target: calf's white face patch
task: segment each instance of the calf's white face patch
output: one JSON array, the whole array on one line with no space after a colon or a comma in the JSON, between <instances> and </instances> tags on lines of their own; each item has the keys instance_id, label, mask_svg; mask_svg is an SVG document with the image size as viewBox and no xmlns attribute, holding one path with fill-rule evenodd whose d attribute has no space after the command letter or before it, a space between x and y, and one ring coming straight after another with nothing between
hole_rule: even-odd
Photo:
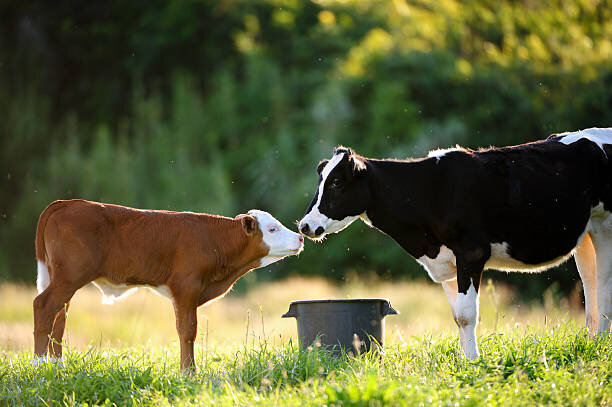
<instances>
[{"instance_id":1,"label":"calf's white face patch","mask_svg":"<svg viewBox=\"0 0 612 407\"><path fill-rule=\"evenodd\" d=\"M299 225L299 229L302 230L303 226L307 224L311 232L319 236L313 240L321 239L326 234L339 232L351 224L355 220L360 218L361 215L353 216L348 216L342 219L332 219L321 213L319 209L323 194L326 181L332 171L342 160L347 153L342 152L334 155L321 172L321 181L318 187L317 200L311 209L309 213L304 216Z\"/></svg>"},{"instance_id":2,"label":"calf's white face patch","mask_svg":"<svg viewBox=\"0 0 612 407\"><path fill-rule=\"evenodd\" d=\"M247 213L257 219L259 227L262 232L263 237L263 241L269 248L269 254L260 261L260 268L282 259L287 256L299 254L303 249L304 240L302 236L288 229L270 214L264 211L258 210L251 210Z\"/></svg>"}]
</instances>

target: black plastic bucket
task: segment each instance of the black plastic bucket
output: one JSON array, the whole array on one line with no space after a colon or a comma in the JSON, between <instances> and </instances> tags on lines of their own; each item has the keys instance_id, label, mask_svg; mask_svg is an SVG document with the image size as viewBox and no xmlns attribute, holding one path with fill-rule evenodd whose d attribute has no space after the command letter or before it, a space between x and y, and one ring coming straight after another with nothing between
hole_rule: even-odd
<instances>
[{"instance_id":1,"label":"black plastic bucket","mask_svg":"<svg viewBox=\"0 0 612 407\"><path fill-rule=\"evenodd\" d=\"M384 319L385 315L399 314L399 312L392 308L388 299L375 298L377 299L336 299L295 301L291 303L288 312L281 316L285 318L295 317L297 321L299 344L303 350L315 343L331 348L337 352L342 348L347 352L358 353L367 352L371 347L373 342L382 347L384 342Z\"/></svg>"}]
</instances>

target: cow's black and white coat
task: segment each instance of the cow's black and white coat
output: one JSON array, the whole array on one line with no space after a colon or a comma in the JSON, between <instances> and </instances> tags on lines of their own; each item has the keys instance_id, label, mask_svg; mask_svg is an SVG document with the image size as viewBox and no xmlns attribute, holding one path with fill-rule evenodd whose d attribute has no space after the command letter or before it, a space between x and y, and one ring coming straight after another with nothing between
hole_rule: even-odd
<instances>
[{"instance_id":1,"label":"cow's black and white coat","mask_svg":"<svg viewBox=\"0 0 612 407\"><path fill-rule=\"evenodd\" d=\"M342 230L358 218L390 236L423 265L432 279L442 284L459 329L461 345L468 359L478 357L475 332L478 316L478 296L482 270L489 268L530 272L539 271L557 265L574 255L584 287L587 326L590 332L608 332L612 313L612 171L609 158L612 153L612 129L593 129L554 135L545 140L517 146L476 151L460 148L432 151L426 159L382 160L361 157L349 148L336 147L332 158L318 164L319 182L316 193L299 227L303 234L313 239Z\"/></svg>"}]
</instances>

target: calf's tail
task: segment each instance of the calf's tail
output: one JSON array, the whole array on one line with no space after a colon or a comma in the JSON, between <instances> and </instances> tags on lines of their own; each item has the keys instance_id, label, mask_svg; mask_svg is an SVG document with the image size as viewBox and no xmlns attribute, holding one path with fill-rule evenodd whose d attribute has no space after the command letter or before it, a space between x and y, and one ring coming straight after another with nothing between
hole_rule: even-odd
<instances>
[{"instance_id":1,"label":"calf's tail","mask_svg":"<svg viewBox=\"0 0 612 407\"><path fill-rule=\"evenodd\" d=\"M67 205L69 201L63 201L55 201L48 205L39 217L36 234L35 243L37 266L37 285L38 293L42 293L50 284L50 276L47 262L47 258L44 237L44 233L48 219L53 213Z\"/></svg>"}]
</instances>

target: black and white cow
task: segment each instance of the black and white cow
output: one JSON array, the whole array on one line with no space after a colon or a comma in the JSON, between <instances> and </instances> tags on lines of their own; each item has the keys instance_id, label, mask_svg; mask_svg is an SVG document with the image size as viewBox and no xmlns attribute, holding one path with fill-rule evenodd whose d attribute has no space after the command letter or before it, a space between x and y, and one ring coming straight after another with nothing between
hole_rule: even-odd
<instances>
[{"instance_id":1,"label":"black and white cow","mask_svg":"<svg viewBox=\"0 0 612 407\"><path fill-rule=\"evenodd\" d=\"M315 195L299 225L302 234L315 240L344 229L358 218L390 236L405 250L422 264L434 281L442 284L459 330L461 344L467 358L473 359L479 356L475 333L478 316L479 287L483 270L488 268L528 272L540 271L559 264L574 255L584 287L587 326L590 332L608 332L612 313L612 167L608 157L612 154L612 128L602 129L594 128L577 132L554 135L545 140L511 147L485 149L477 151L461 148L432 151L427 158L402 160L365 158L346 147L335 147L332 159L318 163L319 184Z\"/></svg>"}]
</instances>

